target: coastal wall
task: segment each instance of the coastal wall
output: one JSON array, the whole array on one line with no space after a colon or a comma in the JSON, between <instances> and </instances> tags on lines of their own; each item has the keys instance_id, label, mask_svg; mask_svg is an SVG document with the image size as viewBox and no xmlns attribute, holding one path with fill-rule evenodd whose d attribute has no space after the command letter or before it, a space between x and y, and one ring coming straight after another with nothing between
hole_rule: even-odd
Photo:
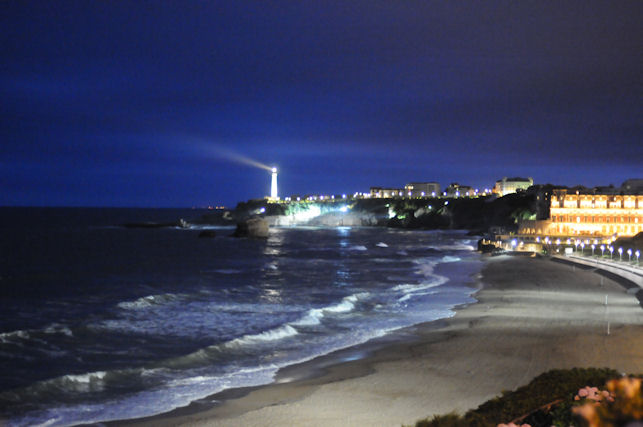
<instances>
[{"instance_id":1,"label":"coastal wall","mask_svg":"<svg viewBox=\"0 0 643 427\"><path fill-rule=\"evenodd\" d=\"M553 257L566 261L593 267L609 272L630 281L643 288L643 270L632 267L607 262L596 259L591 260L571 255L569 256L563 256L557 255Z\"/></svg>"}]
</instances>

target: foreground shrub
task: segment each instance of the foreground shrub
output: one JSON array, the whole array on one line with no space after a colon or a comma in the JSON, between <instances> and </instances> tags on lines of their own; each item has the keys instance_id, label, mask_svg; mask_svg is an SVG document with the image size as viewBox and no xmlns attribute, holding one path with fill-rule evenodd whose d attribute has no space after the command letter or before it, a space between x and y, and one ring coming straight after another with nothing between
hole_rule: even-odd
<instances>
[{"instance_id":1,"label":"foreground shrub","mask_svg":"<svg viewBox=\"0 0 643 427\"><path fill-rule=\"evenodd\" d=\"M575 368L566 370L551 370L536 377L527 385L521 387L514 391L505 392L500 396L485 402L476 409L468 411L464 416L459 418L464 424L447 424L456 422L454 418L435 417L431 420L427 419L417 422L415 427L444 427L464 425L474 427L495 427L500 423L508 423L517 419L519 425L525 423L532 426L545 425L549 426L554 425L554 416L568 426L572 424L571 404L573 398L580 389L587 386L594 387L602 386L609 380L620 376L619 372L612 369L602 368Z\"/></svg>"},{"instance_id":2,"label":"foreground shrub","mask_svg":"<svg viewBox=\"0 0 643 427\"><path fill-rule=\"evenodd\" d=\"M416 422L416 427L468 427L469 425L467 421L461 416L454 413L451 413L446 415L437 415L430 419L423 420Z\"/></svg>"}]
</instances>

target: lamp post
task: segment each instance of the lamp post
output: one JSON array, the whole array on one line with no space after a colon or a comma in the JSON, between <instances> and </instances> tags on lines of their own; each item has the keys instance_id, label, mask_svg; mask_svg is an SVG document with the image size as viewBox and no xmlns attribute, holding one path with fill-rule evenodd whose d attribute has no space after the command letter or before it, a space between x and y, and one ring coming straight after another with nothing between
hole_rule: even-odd
<instances>
[{"instance_id":1,"label":"lamp post","mask_svg":"<svg viewBox=\"0 0 643 427\"><path fill-rule=\"evenodd\" d=\"M619 261L622 261L622 258L623 248L621 247L618 248L619 256Z\"/></svg>"},{"instance_id":2,"label":"lamp post","mask_svg":"<svg viewBox=\"0 0 643 427\"><path fill-rule=\"evenodd\" d=\"M610 260L612 260L613 253L614 249L613 246L609 246L609 248L608 248L610 252Z\"/></svg>"},{"instance_id":3,"label":"lamp post","mask_svg":"<svg viewBox=\"0 0 643 427\"><path fill-rule=\"evenodd\" d=\"M593 244L591 245L592 251L592 257L594 256L595 244Z\"/></svg>"},{"instance_id":4,"label":"lamp post","mask_svg":"<svg viewBox=\"0 0 643 427\"><path fill-rule=\"evenodd\" d=\"M640 252L638 249L635 253L635 255L637 259L637 267L639 266L639 262Z\"/></svg>"},{"instance_id":5,"label":"lamp post","mask_svg":"<svg viewBox=\"0 0 643 427\"><path fill-rule=\"evenodd\" d=\"M511 242L511 244L513 248L514 252L515 251L517 244L517 240L515 239L514 238Z\"/></svg>"},{"instance_id":6,"label":"lamp post","mask_svg":"<svg viewBox=\"0 0 643 427\"><path fill-rule=\"evenodd\" d=\"M581 254L584 255L584 249L585 243L583 242L580 244L581 248Z\"/></svg>"},{"instance_id":7,"label":"lamp post","mask_svg":"<svg viewBox=\"0 0 643 427\"><path fill-rule=\"evenodd\" d=\"M631 263L632 248L631 250L631 248L627 250L627 253L629 258L628 262Z\"/></svg>"},{"instance_id":8,"label":"lamp post","mask_svg":"<svg viewBox=\"0 0 643 427\"><path fill-rule=\"evenodd\" d=\"M601 252L601 257L605 256L604 255L604 252L605 246L603 245L600 246Z\"/></svg>"},{"instance_id":9,"label":"lamp post","mask_svg":"<svg viewBox=\"0 0 643 427\"><path fill-rule=\"evenodd\" d=\"M575 248L574 252L577 252L577 249L579 244L578 240L575 240L574 243Z\"/></svg>"}]
</instances>

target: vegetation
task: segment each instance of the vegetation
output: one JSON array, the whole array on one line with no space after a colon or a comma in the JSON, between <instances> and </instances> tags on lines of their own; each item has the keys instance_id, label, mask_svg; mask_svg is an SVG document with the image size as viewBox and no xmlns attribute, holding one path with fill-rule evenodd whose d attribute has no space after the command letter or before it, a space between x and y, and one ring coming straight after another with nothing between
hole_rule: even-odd
<instances>
[{"instance_id":1,"label":"vegetation","mask_svg":"<svg viewBox=\"0 0 643 427\"><path fill-rule=\"evenodd\" d=\"M387 222L389 227L436 229L467 229L481 232L485 232L491 227L501 227L511 230L515 230L519 219L535 219L537 214L537 195L533 193L522 192L512 194L499 198L488 197L447 199L390 199L391 206L396 215Z\"/></svg>"},{"instance_id":2,"label":"vegetation","mask_svg":"<svg viewBox=\"0 0 643 427\"><path fill-rule=\"evenodd\" d=\"M514 391L506 391L500 396L490 400L461 416L454 414L438 416L416 422L416 427L455 427L466 426L479 427L496 426L500 423L518 420L518 425L525 423L533 427L554 425L558 427L574 425L583 425L574 422L574 416L578 422L578 414L574 414L570 407L583 402L575 401L574 396L584 387L602 387L609 380L619 377L620 373L612 369L602 368L575 368L567 370L552 370L542 374L532 380L528 385L521 387Z\"/></svg>"}]
</instances>

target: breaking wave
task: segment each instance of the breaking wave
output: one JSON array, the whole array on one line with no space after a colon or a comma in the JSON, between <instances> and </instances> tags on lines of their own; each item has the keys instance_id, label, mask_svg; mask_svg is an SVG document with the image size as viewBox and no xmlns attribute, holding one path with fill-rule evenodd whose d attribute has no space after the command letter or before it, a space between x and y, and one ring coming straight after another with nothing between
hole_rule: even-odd
<instances>
[{"instance_id":1,"label":"breaking wave","mask_svg":"<svg viewBox=\"0 0 643 427\"><path fill-rule=\"evenodd\" d=\"M144 296L133 301L125 301L118 304L117 305L119 308L127 310L136 309L140 309L160 305L165 304L176 301L181 298L181 295L174 294L170 293L165 294L153 295Z\"/></svg>"},{"instance_id":2,"label":"breaking wave","mask_svg":"<svg viewBox=\"0 0 643 427\"><path fill-rule=\"evenodd\" d=\"M53 323L41 329L18 330L0 333L0 343L8 344L9 343L15 343L22 340L28 340L39 334L60 334L69 337L73 337L73 332L66 326L55 323Z\"/></svg>"},{"instance_id":3,"label":"breaking wave","mask_svg":"<svg viewBox=\"0 0 643 427\"><path fill-rule=\"evenodd\" d=\"M310 309L306 315L301 319L293 323L294 325L301 326L307 326L320 324L325 312L332 313L345 313L354 310L355 304L359 298L362 298L368 295L368 293L360 293L348 296L342 299L340 303L326 307Z\"/></svg>"}]
</instances>

